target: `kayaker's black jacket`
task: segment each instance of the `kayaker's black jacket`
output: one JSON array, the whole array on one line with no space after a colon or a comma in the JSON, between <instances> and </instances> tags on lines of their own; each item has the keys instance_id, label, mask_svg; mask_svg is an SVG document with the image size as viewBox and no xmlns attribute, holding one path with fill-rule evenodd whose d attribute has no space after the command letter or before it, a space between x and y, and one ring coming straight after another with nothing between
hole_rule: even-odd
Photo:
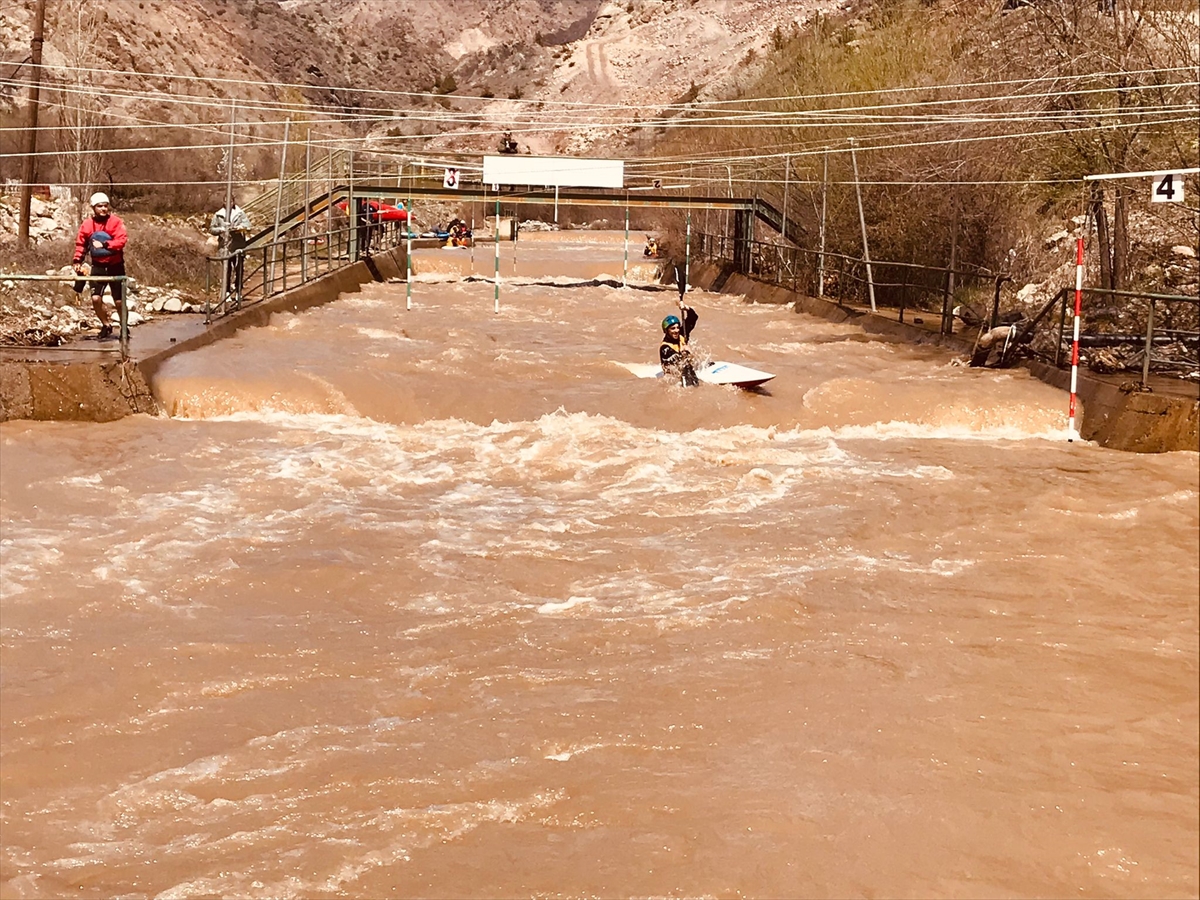
<instances>
[{"instance_id":1,"label":"kayaker's black jacket","mask_svg":"<svg viewBox=\"0 0 1200 900\"><path fill-rule=\"evenodd\" d=\"M683 312L681 333L677 342L673 342L665 332L660 347L660 361L664 370L675 365L677 356L682 353L687 343L688 338L698 321L698 315L695 310L689 307L683 307Z\"/></svg>"}]
</instances>

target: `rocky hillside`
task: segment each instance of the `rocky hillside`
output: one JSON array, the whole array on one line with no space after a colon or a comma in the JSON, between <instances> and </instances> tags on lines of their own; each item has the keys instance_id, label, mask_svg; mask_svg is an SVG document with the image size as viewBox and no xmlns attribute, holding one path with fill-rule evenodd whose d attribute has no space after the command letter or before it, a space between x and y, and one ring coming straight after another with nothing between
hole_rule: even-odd
<instances>
[{"instance_id":1,"label":"rocky hillside","mask_svg":"<svg viewBox=\"0 0 1200 900\"><path fill-rule=\"evenodd\" d=\"M294 117L335 133L365 133L364 112L393 118L369 123L379 135L428 135L436 146L491 151L496 141L478 136L515 126L520 144L537 152L579 152L602 143L608 153L626 145L627 129L603 126L605 120L627 119L630 110L647 119L669 104L717 96L776 38L839 6L838 0L514 0L455 2L414 0L119 0L91 5L48 4L44 58L49 80L87 87L106 112L132 124L221 125L228 99L238 97L244 121L280 121L279 104L292 105ZM0 68L10 80L0 84L0 117L5 125L20 125L24 118L23 62L29 57L33 0L0 5ZM559 109L585 110L598 127L534 123ZM45 91L43 113L53 122L64 97ZM167 134L138 131L141 146ZM5 176L14 177L16 160L0 160ZM133 147L131 134L112 137ZM79 72L77 67L94 67L104 71ZM405 142L408 152L424 143Z\"/></svg>"}]
</instances>

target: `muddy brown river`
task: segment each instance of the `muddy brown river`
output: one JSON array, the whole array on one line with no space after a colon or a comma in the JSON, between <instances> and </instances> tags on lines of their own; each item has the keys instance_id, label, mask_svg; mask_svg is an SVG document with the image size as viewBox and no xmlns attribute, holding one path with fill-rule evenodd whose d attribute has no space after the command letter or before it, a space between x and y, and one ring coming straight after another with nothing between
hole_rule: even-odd
<instances>
[{"instance_id":1,"label":"muddy brown river","mask_svg":"<svg viewBox=\"0 0 1200 900\"><path fill-rule=\"evenodd\" d=\"M757 392L634 378L622 363L651 363L676 294L652 286L653 265L636 260L624 289L621 235L531 234L504 248L499 314L491 282L466 278L469 250L421 251L409 310L405 284L380 284L169 361L153 385L170 415L96 424L11 421L0 425L0 897L500 897L1196 897L1198 882L1200 471L1196 454L1133 455L1064 440L1066 396L1019 371L969 370L942 349L911 346L734 296L694 292L696 354L777 373ZM477 249L475 271L491 275L491 249Z\"/></svg>"}]
</instances>

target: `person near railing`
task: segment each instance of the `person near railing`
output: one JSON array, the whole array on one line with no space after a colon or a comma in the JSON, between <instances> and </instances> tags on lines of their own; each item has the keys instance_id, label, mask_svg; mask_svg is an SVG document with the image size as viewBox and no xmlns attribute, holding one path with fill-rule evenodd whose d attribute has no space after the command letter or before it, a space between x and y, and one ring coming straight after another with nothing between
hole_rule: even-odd
<instances>
[{"instance_id":1,"label":"person near railing","mask_svg":"<svg viewBox=\"0 0 1200 900\"><path fill-rule=\"evenodd\" d=\"M214 213L209 226L209 233L218 236L221 255L225 258L225 289L228 297L240 298L243 286L245 257L244 251L249 242L248 233L252 227L251 222L246 212L231 200L229 209L222 207Z\"/></svg>"},{"instance_id":2,"label":"person near railing","mask_svg":"<svg viewBox=\"0 0 1200 900\"><path fill-rule=\"evenodd\" d=\"M367 257L371 255L376 232L382 223L381 214L377 204L365 198L356 198L357 251L359 257Z\"/></svg>"},{"instance_id":3,"label":"person near railing","mask_svg":"<svg viewBox=\"0 0 1200 900\"><path fill-rule=\"evenodd\" d=\"M72 266L76 274L83 276L125 276L123 252L127 242L127 233L123 221L112 211L108 195L98 191L89 198L93 214L82 222L78 232ZM75 293L82 293L84 287L90 285L93 308L100 322L99 339L113 338L113 328L103 300L105 285L109 287L118 318L124 296L124 280L106 281L81 279L75 283ZM90 267L84 260L90 256Z\"/></svg>"}]
</instances>

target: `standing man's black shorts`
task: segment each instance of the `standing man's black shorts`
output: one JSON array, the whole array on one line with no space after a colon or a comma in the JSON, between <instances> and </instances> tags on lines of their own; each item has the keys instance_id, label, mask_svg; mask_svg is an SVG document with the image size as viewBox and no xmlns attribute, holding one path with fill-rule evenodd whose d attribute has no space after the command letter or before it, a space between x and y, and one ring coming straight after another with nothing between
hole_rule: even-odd
<instances>
[{"instance_id":1,"label":"standing man's black shorts","mask_svg":"<svg viewBox=\"0 0 1200 900\"><path fill-rule=\"evenodd\" d=\"M109 287L115 304L120 304L124 291L124 281L107 282L103 281L89 281L84 278L74 283L74 289L76 293L81 293L85 286L90 286L92 295L103 295L105 286ZM89 273L94 276L125 276L125 268L123 262L116 264L93 263Z\"/></svg>"}]
</instances>

